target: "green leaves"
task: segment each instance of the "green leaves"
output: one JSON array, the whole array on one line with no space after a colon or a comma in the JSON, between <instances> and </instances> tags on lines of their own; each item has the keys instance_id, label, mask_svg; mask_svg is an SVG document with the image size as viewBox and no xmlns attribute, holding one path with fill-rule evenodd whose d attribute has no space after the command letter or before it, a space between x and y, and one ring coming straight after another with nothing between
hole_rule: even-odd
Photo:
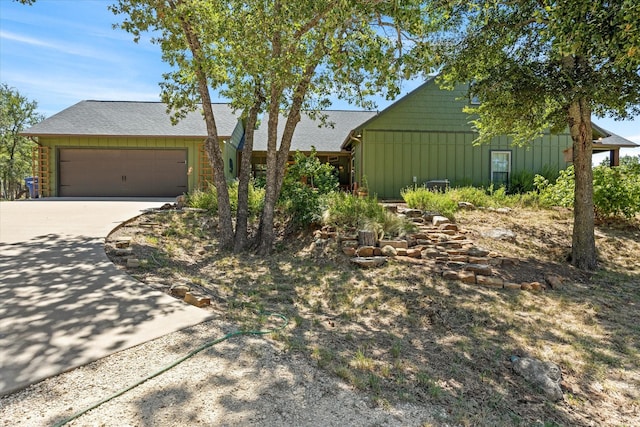
<instances>
[{"instance_id":1,"label":"green leaves","mask_svg":"<svg viewBox=\"0 0 640 427\"><path fill-rule=\"evenodd\" d=\"M18 135L21 131L43 120L44 116L36 112L37 102L29 100L15 89L3 83L0 87L0 181L2 185L0 193L12 198L20 187L23 179L31 174L31 150L34 145L32 141L25 137Z\"/></svg>"},{"instance_id":2,"label":"green leaves","mask_svg":"<svg viewBox=\"0 0 640 427\"><path fill-rule=\"evenodd\" d=\"M452 30L450 26L444 30L442 82L448 86L474 81L473 93L482 99L482 107L468 112L478 114L477 126L482 141L488 140L490 135L505 134L512 135L520 144L532 140L538 134L549 127L566 128L566 108L573 101L586 97L596 115L613 115L623 118L640 112L640 7L637 2L623 0L614 2L583 0L556 2L514 1L486 1L434 3L431 13L452 16L449 22L457 26ZM576 66L567 67L563 65L567 58L575 59Z\"/></svg>"}]
</instances>

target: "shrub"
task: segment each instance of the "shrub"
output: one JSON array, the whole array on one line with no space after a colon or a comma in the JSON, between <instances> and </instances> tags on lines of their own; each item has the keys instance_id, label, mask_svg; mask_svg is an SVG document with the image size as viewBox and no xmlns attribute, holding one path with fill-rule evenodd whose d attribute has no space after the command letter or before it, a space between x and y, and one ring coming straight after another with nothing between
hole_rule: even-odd
<instances>
[{"instance_id":1,"label":"shrub","mask_svg":"<svg viewBox=\"0 0 640 427\"><path fill-rule=\"evenodd\" d=\"M613 168L606 166L599 166L594 169L594 204L597 217L604 218L614 216L623 216L627 218L633 218L636 214L640 212L640 164L635 164L629 163Z\"/></svg>"},{"instance_id":2,"label":"shrub","mask_svg":"<svg viewBox=\"0 0 640 427\"><path fill-rule=\"evenodd\" d=\"M370 225L372 221L382 223L384 220L385 211L384 207L380 205L375 197L371 197L361 198L348 193L339 192L335 192L328 195L326 201L326 208L324 211L322 219L323 224L335 226L336 228L357 230L358 229L364 229L366 225Z\"/></svg>"},{"instance_id":3,"label":"shrub","mask_svg":"<svg viewBox=\"0 0 640 427\"><path fill-rule=\"evenodd\" d=\"M378 239L399 237L406 235L409 231L415 231L417 227L414 223L396 214L385 209L381 214L375 215L375 218L365 218L363 229L373 231L375 232Z\"/></svg>"},{"instance_id":4,"label":"shrub","mask_svg":"<svg viewBox=\"0 0 640 427\"><path fill-rule=\"evenodd\" d=\"M467 202L472 204L477 207L490 207L495 205L490 196L485 189L481 188L468 186L469 187L463 187L452 189L449 193L452 199L457 202Z\"/></svg>"},{"instance_id":5,"label":"shrub","mask_svg":"<svg viewBox=\"0 0 640 427\"><path fill-rule=\"evenodd\" d=\"M210 184L206 190L196 190L187 195L187 205L194 208L205 209L213 214L217 213L218 206L217 195L217 190L215 186ZM252 181L249 185L249 195L248 202L249 218L255 218L261 212L264 201L264 189L256 187ZM233 213L237 211L238 195L238 182L234 181L228 184L228 188L231 208Z\"/></svg>"},{"instance_id":6,"label":"shrub","mask_svg":"<svg viewBox=\"0 0 640 427\"><path fill-rule=\"evenodd\" d=\"M537 174L534 178L534 184L540 195L539 201L542 206L551 207L551 206L572 207L574 198L575 178L573 164L566 169L559 172L558 177L555 183L551 183L550 180L541 175Z\"/></svg>"},{"instance_id":7,"label":"shrub","mask_svg":"<svg viewBox=\"0 0 640 427\"><path fill-rule=\"evenodd\" d=\"M555 184L559 176L559 168L555 165L553 165L545 164L539 172L538 175L540 175L549 181L550 184Z\"/></svg>"},{"instance_id":8,"label":"shrub","mask_svg":"<svg viewBox=\"0 0 640 427\"><path fill-rule=\"evenodd\" d=\"M197 189L187 195L186 205L190 207L201 209L205 209L210 212L216 214L218 205L217 198L217 192L215 186L209 185L207 189L203 190Z\"/></svg>"},{"instance_id":9,"label":"shrub","mask_svg":"<svg viewBox=\"0 0 640 427\"><path fill-rule=\"evenodd\" d=\"M640 165L629 162L614 168L601 165L594 168L594 206L596 215L600 218L615 216L624 216L630 219L640 212ZM574 199L575 178L573 165L561 172L555 184L550 184L548 180L537 174L535 178L535 184L540 194L540 203L545 206L555 206L572 207Z\"/></svg>"},{"instance_id":10,"label":"shrub","mask_svg":"<svg viewBox=\"0 0 640 427\"><path fill-rule=\"evenodd\" d=\"M336 191L340 183L335 173L335 168L327 163L322 164L317 157L314 149L308 157L297 151L294 156L294 163L288 167L283 183L279 202L289 214L293 222L298 225L307 225L320 219L323 205L322 200L323 196Z\"/></svg>"},{"instance_id":11,"label":"shrub","mask_svg":"<svg viewBox=\"0 0 640 427\"><path fill-rule=\"evenodd\" d=\"M419 187L417 188L406 188L401 191L401 195L409 207L426 211L431 211L436 212L452 220L454 219L454 214L458 207L457 202L452 199L448 192L433 192L424 187Z\"/></svg>"},{"instance_id":12,"label":"shrub","mask_svg":"<svg viewBox=\"0 0 640 427\"><path fill-rule=\"evenodd\" d=\"M509 193L514 194L521 194L529 192L534 189L534 173L527 170L522 170L512 175L511 180L509 187Z\"/></svg>"}]
</instances>

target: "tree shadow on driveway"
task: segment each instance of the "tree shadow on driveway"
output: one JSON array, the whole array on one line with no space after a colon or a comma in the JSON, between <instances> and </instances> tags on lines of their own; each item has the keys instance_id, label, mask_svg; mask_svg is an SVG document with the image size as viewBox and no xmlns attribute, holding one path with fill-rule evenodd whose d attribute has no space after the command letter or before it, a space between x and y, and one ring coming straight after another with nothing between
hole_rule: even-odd
<instances>
[{"instance_id":1,"label":"tree shadow on driveway","mask_svg":"<svg viewBox=\"0 0 640 427\"><path fill-rule=\"evenodd\" d=\"M0 395L6 394L53 375L60 373L137 344L204 321L209 317L208 313L178 301L133 279L116 268L105 255L102 239L52 234L40 236L20 244L0 244L0 347L2 351L0 358Z\"/></svg>"}]
</instances>

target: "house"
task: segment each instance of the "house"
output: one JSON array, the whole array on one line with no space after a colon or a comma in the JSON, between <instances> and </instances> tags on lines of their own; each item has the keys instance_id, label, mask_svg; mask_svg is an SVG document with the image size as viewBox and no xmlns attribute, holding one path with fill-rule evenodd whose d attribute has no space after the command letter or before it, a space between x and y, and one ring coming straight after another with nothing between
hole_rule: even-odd
<instances>
[{"instance_id":1,"label":"house","mask_svg":"<svg viewBox=\"0 0 640 427\"><path fill-rule=\"evenodd\" d=\"M459 86L456 90L450 91L440 89L432 78L375 116L355 127L348 134L341 147L351 153L355 183L368 182L368 192L384 199L399 199L401 189L412 185L422 185L426 182L448 182L452 185L508 185L514 175L524 171L536 173L549 168L557 170L566 168L572 159L571 154L572 141L568 130L559 134L546 133L526 147L511 146L511 139L505 136L494 139L491 143L474 147L473 142L478 136L471 126L469 116L462 111L463 107L478 101L467 98L466 86ZM594 151L610 151L612 160L618 159L620 147L633 147L635 144L594 125Z\"/></svg>"},{"instance_id":2,"label":"house","mask_svg":"<svg viewBox=\"0 0 640 427\"><path fill-rule=\"evenodd\" d=\"M200 112L191 112L174 126L165 110L167 105L157 102L82 101L25 130L22 135L33 138L38 144L34 152L34 175L39 178L38 192L40 196L69 197L171 197L191 191L213 181L213 174L203 144L208 131ZM299 151L308 155L314 148L318 158L335 166L342 184L347 187L350 181L350 153L340 150L340 144L353 125L365 121L377 113L368 111L325 111L315 115L304 113L295 131L291 147L292 152ZM244 140L243 120L226 104L212 104L225 163L225 175L229 180L237 177ZM256 131L252 166L255 177L263 174L266 167L267 125L268 117L264 117ZM284 127L285 118L281 117L279 123L279 138Z\"/></svg>"},{"instance_id":3,"label":"house","mask_svg":"<svg viewBox=\"0 0 640 427\"><path fill-rule=\"evenodd\" d=\"M76 197L97 196L120 197L158 197L175 196L194 189L200 183L209 178L207 174L208 160L203 147L203 142L207 134L205 122L199 112L190 113L176 125L172 124L164 104L156 102L82 101L60 112L24 131L22 135L36 139L38 144L34 154L34 174L39 180L39 192L40 196ZM238 117L227 104L212 104L221 141L229 140L238 122Z\"/></svg>"},{"instance_id":4,"label":"house","mask_svg":"<svg viewBox=\"0 0 640 427\"><path fill-rule=\"evenodd\" d=\"M381 112L332 110L311 113L304 111L292 138L291 152L299 151L308 154L314 149L319 160L335 165L342 189L350 189L367 181L369 192L383 199L398 199L402 188L429 182L447 182L451 185L501 185L509 183L514 175L522 171L538 172L544 168L563 169L571 162L571 138L568 132L544 135L527 147L513 147L508 137L497 138L489 144L473 146L477 136L462 108L473 100L465 100L465 86L453 91L441 90L431 79ZM186 193L213 181L213 174L202 143L208 133L200 111L193 112L173 126L165 104L156 102L81 101L21 133L38 142L34 154L34 175L39 178L38 192L40 196L166 197ZM221 144L227 180L237 177L245 135L244 122L227 104L212 104ZM617 164L619 147L633 147L638 145L594 125L594 151L610 151L612 164ZM266 115L255 130L252 168L254 176L262 176L266 170L267 122ZM282 135L286 118L280 116L278 138Z\"/></svg>"}]
</instances>

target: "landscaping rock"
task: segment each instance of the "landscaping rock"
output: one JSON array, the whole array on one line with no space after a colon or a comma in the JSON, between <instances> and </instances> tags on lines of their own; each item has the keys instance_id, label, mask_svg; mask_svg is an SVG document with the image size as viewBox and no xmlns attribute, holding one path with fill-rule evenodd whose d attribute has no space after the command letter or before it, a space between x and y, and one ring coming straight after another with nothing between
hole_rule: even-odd
<instances>
[{"instance_id":1,"label":"landscaping rock","mask_svg":"<svg viewBox=\"0 0 640 427\"><path fill-rule=\"evenodd\" d=\"M184 297L184 301L190 304L200 308L206 306L211 305L211 299L208 297L203 296L194 294L190 292L187 292Z\"/></svg>"},{"instance_id":2,"label":"landscaping rock","mask_svg":"<svg viewBox=\"0 0 640 427\"><path fill-rule=\"evenodd\" d=\"M121 237L116 240L115 243L116 248L122 249L124 248L128 248L130 245L132 238L130 237Z\"/></svg>"},{"instance_id":3,"label":"landscaping rock","mask_svg":"<svg viewBox=\"0 0 640 427\"><path fill-rule=\"evenodd\" d=\"M403 214L408 218L417 218L422 217L423 213L421 210L417 209L407 209L403 211Z\"/></svg>"},{"instance_id":4,"label":"landscaping rock","mask_svg":"<svg viewBox=\"0 0 640 427\"><path fill-rule=\"evenodd\" d=\"M492 287L502 288L504 283L502 279L496 277L492 277L480 275L476 275L476 282L478 285L482 285Z\"/></svg>"},{"instance_id":5,"label":"landscaping rock","mask_svg":"<svg viewBox=\"0 0 640 427\"><path fill-rule=\"evenodd\" d=\"M437 215L432 218L432 225L437 227L451 222L448 218L447 218L443 216Z\"/></svg>"},{"instance_id":6,"label":"landscaping rock","mask_svg":"<svg viewBox=\"0 0 640 427\"><path fill-rule=\"evenodd\" d=\"M483 257L479 257L469 256L469 263L476 264L489 264L489 258Z\"/></svg>"},{"instance_id":7,"label":"landscaping rock","mask_svg":"<svg viewBox=\"0 0 640 427\"><path fill-rule=\"evenodd\" d=\"M480 247L474 247L476 246L469 248L467 251L467 255L471 256L472 257L486 257L490 252L490 251Z\"/></svg>"},{"instance_id":8,"label":"landscaping rock","mask_svg":"<svg viewBox=\"0 0 640 427\"><path fill-rule=\"evenodd\" d=\"M141 263L139 259L135 258L130 258L128 259L127 260L127 267L132 268L136 268L140 267Z\"/></svg>"},{"instance_id":9,"label":"landscaping rock","mask_svg":"<svg viewBox=\"0 0 640 427\"><path fill-rule=\"evenodd\" d=\"M475 205L469 202L468 202L460 201L462 202L458 202L458 208L463 209L470 210L474 210L476 209Z\"/></svg>"},{"instance_id":10,"label":"landscaping rock","mask_svg":"<svg viewBox=\"0 0 640 427\"><path fill-rule=\"evenodd\" d=\"M402 248L406 249L408 248L408 244L407 240L380 240L379 243L380 247L389 246L390 246L397 249L398 248Z\"/></svg>"},{"instance_id":11,"label":"landscaping rock","mask_svg":"<svg viewBox=\"0 0 640 427\"><path fill-rule=\"evenodd\" d=\"M440 243L441 245L442 246L448 249L460 249L462 248L462 244L458 241L445 241Z\"/></svg>"},{"instance_id":12,"label":"landscaping rock","mask_svg":"<svg viewBox=\"0 0 640 427\"><path fill-rule=\"evenodd\" d=\"M406 252L406 256L418 259L422 257L421 251L418 249L408 249Z\"/></svg>"},{"instance_id":13,"label":"landscaping rock","mask_svg":"<svg viewBox=\"0 0 640 427\"><path fill-rule=\"evenodd\" d=\"M503 288L508 289L517 290L521 290L521 284L517 283L509 282L504 282L503 284Z\"/></svg>"},{"instance_id":14,"label":"landscaping rock","mask_svg":"<svg viewBox=\"0 0 640 427\"><path fill-rule=\"evenodd\" d=\"M492 267L486 264L468 264L465 268L466 271L470 271L475 273L479 275L490 276L492 275Z\"/></svg>"},{"instance_id":15,"label":"landscaping rock","mask_svg":"<svg viewBox=\"0 0 640 427\"><path fill-rule=\"evenodd\" d=\"M437 258L439 255L440 257L440 251L434 248L429 248L424 251L424 255L429 258Z\"/></svg>"},{"instance_id":16,"label":"landscaping rock","mask_svg":"<svg viewBox=\"0 0 640 427\"><path fill-rule=\"evenodd\" d=\"M549 362L544 362L535 358L529 357L524 357L512 356L511 360L514 371L531 383L543 391L548 398L553 401L558 401L564 399L560 385L561 381L561 370L556 364Z\"/></svg>"},{"instance_id":17,"label":"landscaping rock","mask_svg":"<svg viewBox=\"0 0 640 427\"><path fill-rule=\"evenodd\" d=\"M344 254L350 257L352 257L356 255L356 248L350 247L343 247L342 250Z\"/></svg>"},{"instance_id":18,"label":"landscaping rock","mask_svg":"<svg viewBox=\"0 0 640 427\"><path fill-rule=\"evenodd\" d=\"M459 280L465 283L476 283L476 276L474 272L470 271L463 270L458 273Z\"/></svg>"},{"instance_id":19,"label":"landscaping rock","mask_svg":"<svg viewBox=\"0 0 640 427\"><path fill-rule=\"evenodd\" d=\"M362 246L357 249L356 253L358 257L373 257L375 248L372 246Z\"/></svg>"},{"instance_id":20,"label":"landscaping rock","mask_svg":"<svg viewBox=\"0 0 640 427\"><path fill-rule=\"evenodd\" d=\"M457 232L458 230L458 225L456 224L450 223L446 223L440 226L440 230L447 231L451 232L449 231Z\"/></svg>"},{"instance_id":21,"label":"landscaping rock","mask_svg":"<svg viewBox=\"0 0 640 427\"><path fill-rule=\"evenodd\" d=\"M503 207L495 210L495 212L502 214L509 214L511 211L511 209L507 207Z\"/></svg>"},{"instance_id":22,"label":"landscaping rock","mask_svg":"<svg viewBox=\"0 0 640 427\"><path fill-rule=\"evenodd\" d=\"M491 229L483 232L480 234L484 237L496 240L502 240L511 242L515 242L517 235L513 231L501 228Z\"/></svg>"},{"instance_id":23,"label":"landscaping rock","mask_svg":"<svg viewBox=\"0 0 640 427\"><path fill-rule=\"evenodd\" d=\"M561 288L562 284L562 278L556 275L551 274L546 276L545 277L545 281L551 288L552 289L556 290Z\"/></svg>"},{"instance_id":24,"label":"landscaping rock","mask_svg":"<svg viewBox=\"0 0 640 427\"><path fill-rule=\"evenodd\" d=\"M381 255L386 256L393 257L397 256L397 253L396 248L390 245L386 245L381 248Z\"/></svg>"},{"instance_id":25,"label":"landscaping rock","mask_svg":"<svg viewBox=\"0 0 640 427\"><path fill-rule=\"evenodd\" d=\"M445 270L443 273L443 278L446 280L457 280L459 279L459 275L458 272L451 270Z\"/></svg>"},{"instance_id":26,"label":"landscaping rock","mask_svg":"<svg viewBox=\"0 0 640 427\"><path fill-rule=\"evenodd\" d=\"M543 289L543 285L539 282L531 282L530 285L532 290L537 291L539 291Z\"/></svg>"},{"instance_id":27,"label":"landscaping rock","mask_svg":"<svg viewBox=\"0 0 640 427\"><path fill-rule=\"evenodd\" d=\"M133 249L131 248L123 248L119 249L116 249L115 251L115 255L118 256L125 256L132 255L133 253Z\"/></svg>"},{"instance_id":28,"label":"landscaping rock","mask_svg":"<svg viewBox=\"0 0 640 427\"><path fill-rule=\"evenodd\" d=\"M447 264L446 263L447 267L460 270L464 268L467 264L468 263L464 262L450 260Z\"/></svg>"},{"instance_id":29,"label":"landscaping rock","mask_svg":"<svg viewBox=\"0 0 640 427\"><path fill-rule=\"evenodd\" d=\"M184 298L187 292L190 292L191 288L187 285L182 283L178 284L175 284L170 287L170 294L176 297Z\"/></svg>"},{"instance_id":30,"label":"landscaping rock","mask_svg":"<svg viewBox=\"0 0 640 427\"><path fill-rule=\"evenodd\" d=\"M388 258L384 257L363 257L357 256L359 257L351 258L351 262L363 268L372 268L381 266L385 264Z\"/></svg>"}]
</instances>

